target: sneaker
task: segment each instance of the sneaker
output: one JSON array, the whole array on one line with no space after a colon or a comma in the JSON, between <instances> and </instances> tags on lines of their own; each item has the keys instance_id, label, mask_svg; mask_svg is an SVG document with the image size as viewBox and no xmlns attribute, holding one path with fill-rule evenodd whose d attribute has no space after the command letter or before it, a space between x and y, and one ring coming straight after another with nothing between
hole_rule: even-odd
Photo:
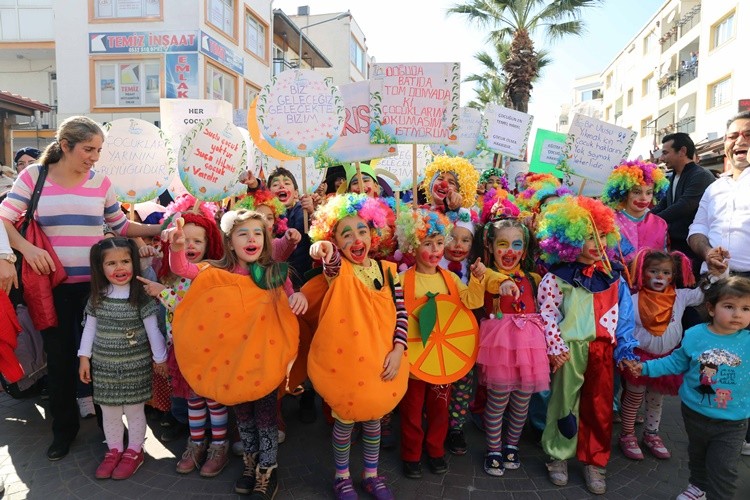
<instances>
[{"instance_id":1,"label":"sneaker","mask_svg":"<svg viewBox=\"0 0 750 500\"><path fill-rule=\"evenodd\" d=\"M452 429L448 434L445 444L447 450L454 455L461 456L467 454L467 446L464 434L461 429Z\"/></svg>"},{"instance_id":2,"label":"sneaker","mask_svg":"<svg viewBox=\"0 0 750 500\"><path fill-rule=\"evenodd\" d=\"M77 398L77 402L81 419L82 418L85 419L93 417L96 415L96 412L92 396L83 397Z\"/></svg>"},{"instance_id":3,"label":"sneaker","mask_svg":"<svg viewBox=\"0 0 750 500\"><path fill-rule=\"evenodd\" d=\"M448 472L448 465L446 461L444 456L439 457L428 457L428 466L430 470L433 474L444 474Z\"/></svg>"},{"instance_id":4,"label":"sneaker","mask_svg":"<svg viewBox=\"0 0 750 500\"><path fill-rule=\"evenodd\" d=\"M638 444L638 441L635 435L630 434L628 435L621 435L619 439L619 444L622 451L625 456L626 457L633 460L643 460L644 456Z\"/></svg>"},{"instance_id":5,"label":"sneaker","mask_svg":"<svg viewBox=\"0 0 750 500\"><path fill-rule=\"evenodd\" d=\"M567 485L568 481L568 475L567 460L554 460L551 462L546 464L546 468L548 469L548 476L550 480L554 485L559 486L563 486Z\"/></svg>"},{"instance_id":6,"label":"sneaker","mask_svg":"<svg viewBox=\"0 0 750 500\"><path fill-rule=\"evenodd\" d=\"M742 446L741 453L741 455L746 456L750 456L750 442L745 441Z\"/></svg>"},{"instance_id":7,"label":"sneaker","mask_svg":"<svg viewBox=\"0 0 750 500\"><path fill-rule=\"evenodd\" d=\"M257 465L256 472L256 483L250 498L256 500L272 500L278 491L277 464L269 467L263 468Z\"/></svg>"},{"instance_id":8,"label":"sneaker","mask_svg":"<svg viewBox=\"0 0 750 500\"><path fill-rule=\"evenodd\" d=\"M229 446L227 441L220 443L212 443L209 447L207 453L207 458L200 470L200 475L203 477L214 477L220 474L221 472L226 466L229 460Z\"/></svg>"},{"instance_id":9,"label":"sneaker","mask_svg":"<svg viewBox=\"0 0 750 500\"><path fill-rule=\"evenodd\" d=\"M518 446L506 445L508 446L503 447L502 454L503 465L505 469L509 469L514 470L520 468L520 458L518 454Z\"/></svg>"},{"instance_id":10,"label":"sneaker","mask_svg":"<svg viewBox=\"0 0 750 500\"><path fill-rule=\"evenodd\" d=\"M129 448L122 454L120 461L111 474L111 478L117 480L122 480L130 478L140 467L144 461L144 454L143 450L137 452Z\"/></svg>"},{"instance_id":11,"label":"sneaker","mask_svg":"<svg viewBox=\"0 0 750 500\"><path fill-rule=\"evenodd\" d=\"M484 464L484 470L487 474L498 477L503 476L504 473L503 458L502 454L494 452L490 452L485 455Z\"/></svg>"},{"instance_id":12,"label":"sneaker","mask_svg":"<svg viewBox=\"0 0 750 500\"><path fill-rule=\"evenodd\" d=\"M336 500L357 500L358 496L353 486L353 482L350 476L345 478L336 478L334 485L334 492Z\"/></svg>"},{"instance_id":13,"label":"sneaker","mask_svg":"<svg viewBox=\"0 0 750 500\"><path fill-rule=\"evenodd\" d=\"M603 495L606 491L606 479L605 477L606 469L592 465L584 465L584 477L587 489L592 493L596 495Z\"/></svg>"},{"instance_id":14,"label":"sneaker","mask_svg":"<svg viewBox=\"0 0 750 500\"><path fill-rule=\"evenodd\" d=\"M244 455L244 445L242 441L237 441L232 443L231 448L232 454L239 457L243 457Z\"/></svg>"},{"instance_id":15,"label":"sneaker","mask_svg":"<svg viewBox=\"0 0 750 500\"><path fill-rule=\"evenodd\" d=\"M687 488L681 493L676 497L676 500L706 500L706 493L702 490L696 486L689 484Z\"/></svg>"},{"instance_id":16,"label":"sneaker","mask_svg":"<svg viewBox=\"0 0 750 500\"><path fill-rule=\"evenodd\" d=\"M253 491L255 484L255 478L257 453L253 454L247 454L243 455L243 459L245 467L241 477L236 480L234 488L235 493L249 495Z\"/></svg>"},{"instance_id":17,"label":"sneaker","mask_svg":"<svg viewBox=\"0 0 750 500\"><path fill-rule=\"evenodd\" d=\"M653 456L659 459L669 459L671 455L670 451L666 448L661 438L657 434L653 433L644 433L643 440L643 444L650 452Z\"/></svg>"},{"instance_id":18,"label":"sneaker","mask_svg":"<svg viewBox=\"0 0 750 500\"><path fill-rule=\"evenodd\" d=\"M278 431L278 444L280 444L284 443L286 438L286 432L280 429Z\"/></svg>"},{"instance_id":19,"label":"sneaker","mask_svg":"<svg viewBox=\"0 0 750 500\"><path fill-rule=\"evenodd\" d=\"M394 496L387 486L384 477L377 476L375 477L368 477L363 479L362 484L363 489L377 500L395 500Z\"/></svg>"},{"instance_id":20,"label":"sneaker","mask_svg":"<svg viewBox=\"0 0 750 500\"><path fill-rule=\"evenodd\" d=\"M182 474L187 474L200 467L206 456L206 442L197 443L189 439L187 446L176 466L176 472Z\"/></svg>"},{"instance_id":21,"label":"sneaker","mask_svg":"<svg viewBox=\"0 0 750 500\"><path fill-rule=\"evenodd\" d=\"M112 473L119 463L123 453L115 449L110 449L105 455L104 459L95 471L95 478L100 479L111 479Z\"/></svg>"},{"instance_id":22,"label":"sneaker","mask_svg":"<svg viewBox=\"0 0 750 500\"><path fill-rule=\"evenodd\" d=\"M403 461L403 472L405 477L413 479L418 479L422 478L422 467L420 462Z\"/></svg>"},{"instance_id":23,"label":"sneaker","mask_svg":"<svg viewBox=\"0 0 750 500\"><path fill-rule=\"evenodd\" d=\"M381 418L381 438L380 445L382 449L391 449L395 448L396 444L396 438L392 428L392 412L390 412Z\"/></svg>"}]
</instances>

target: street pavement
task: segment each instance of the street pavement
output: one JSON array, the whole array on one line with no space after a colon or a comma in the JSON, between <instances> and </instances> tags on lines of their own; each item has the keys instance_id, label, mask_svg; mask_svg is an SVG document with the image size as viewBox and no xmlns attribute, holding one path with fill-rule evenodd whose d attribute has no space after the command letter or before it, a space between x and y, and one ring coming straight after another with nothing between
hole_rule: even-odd
<instances>
[{"instance_id":1,"label":"street pavement","mask_svg":"<svg viewBox=\"0 0 750 500\"><path fill-rule=\"evenodd\" d=\"M18 401L0 392L0 478L5 478L5 499L109 499L113 498L190 499L242 498L233 493L233 482L242 472L241 458L233 457L225 470L217 478L205 479L195 473L184 476L175 473L176 458L183 450L185 441L162 443L153 436L162 432L157 421L150 421L146 447L146 462L132 478L124 481L96 480L93 473L106 450L101 432L93 419L84 420L79 435L68 456L57 462L47 461L45 453L51 441L51 433L42 402L37 398ZM525 435L520 448L522 467L497 478L486 475L483 470L483 434L469 422L466 427L469 454L460 457L448 455L449 473L439 476L431 474L424 463L424 478L418 481L402 476L398 450L386 450L381 453L381 470L397 499L462 499L477 500L495 498L519 500L595 498L585 490L581 467L574 460L570 462L570 483L565 487L556 487L547 480L544 453L530 432ZM638 462L623 457L613 436L613 451L607 474L608 492L599 498L618 500L627 499L670 499L680 493L688 483L687 444L677 398L666 398L661 435L673 454L671 460L660 461L647 455L645 460ZM292 397L286 397L282 410L288 426L286 442L279 448L279 467L280 487L276 499L332 499L333 459L329 428L318 410L318 420L312 424L300 423L297 416L298 404ZM750 457L741 457L738 499L750 499ZM357 443L352 448L352 477L360 477L362 470L361 444ZM362 499L368 497L357 484ZM615 436L620 426L615 425Z\"/></svg>"}]
</instances>

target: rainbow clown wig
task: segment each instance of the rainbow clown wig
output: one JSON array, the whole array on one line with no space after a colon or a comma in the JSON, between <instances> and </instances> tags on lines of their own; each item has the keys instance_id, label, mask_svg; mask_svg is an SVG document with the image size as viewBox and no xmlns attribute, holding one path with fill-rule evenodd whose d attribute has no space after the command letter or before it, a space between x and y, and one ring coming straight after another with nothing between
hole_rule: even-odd
<instances>
[{"instance_id":1,"label":"rainbow clown wig","mask_svg":"<svg viewBox=\"0 0 750 500\"><path fill-rule=\"evenodd\" d=\"M474 204L476 196L476 191L479 179L479 174L475 167L466 159L458 157L450 157L442 155L435 157L434 161L427 166L425 172L425 179L422 186L425 192L428 203L433 204L432 193L432 189L435 182L440 173L452 173L456 177L460 194L462 198L462 207L469 208Z\"/></svg>"},{"instance_id":2,"label":"rainbow clown wig","mask_svg":"<svg viewBox=\"0 0 750 500\"><path fill-rule=\"evenodd\" d=\"M286 219L281 218L286 214L286 208L283 203L268 190L264 189L260 189L245 195L233 206L234 210L244 209L254 211L260 206L267 206L272 212L275 220L274 227L274 232L278 234L283 233L287 230L287 224Z\"/></svg>"},{"instance_id":3,"label":"rainbow clown wig","mask_svg":"<svg viewBox=\"0 0 750 500\"><path fill-rule=\"evenodd\" d=\"M346 193L331 197L322 205L317 208L314 214L313 222L308 233L313 242L320 241L334 241L335 230L338 222L347 217L357 216L363 219L371 229L371 253L379 248L384 239L392 232L388 224L389 216L392 220L393 215L387 205L364 194Z\"/></svg>"},{"instance_id":4,"label":"rainbow clown wig","mask_svg":"<svg viewBox=\"0 0 750 500\"><path fill-rule=\"evenodd\" d=\"M450 235L453 225L445 214L423 209L419 209L413 210L405 209L400 211L397 217L396 235L400 251L404 254L409 255L414 255L423 240L428 237L435 235L442 235L447 238Z\"/></svg>"},{"instance_id":5,"label":"rainbow clown wig","mask_svg":"<svg viewBox=\"0 0 750 500\"><path fill-rule=\"evenodd\" d=\"M602 201L614 209L620 209L626 201L628 194L635 186L653 186L654 196L652 202L652 206L658 203L666 193L669 185L664 172L653 163L637 160L623 162L613 170L608 179L603 190Z\"/></svg>"},{"instance_id":6,"label":"rainbow clown wig","mask_svg":"<svg viewBox=\"0 0 750 500\"><path fill-rule=\"evenodd\" d=\"M607 233L602 243L606 243L606 250L608 255L613 256L617 243L620 238L619 232L615 223L614 212L600 201L591 198L580 196L569 196L562 200L546 206L539 221L536 236L542 253L541 257L546 263L551 264L562 262L572 262L577 259L586 240L599 233Z\"/></svg>"}]
</instances>

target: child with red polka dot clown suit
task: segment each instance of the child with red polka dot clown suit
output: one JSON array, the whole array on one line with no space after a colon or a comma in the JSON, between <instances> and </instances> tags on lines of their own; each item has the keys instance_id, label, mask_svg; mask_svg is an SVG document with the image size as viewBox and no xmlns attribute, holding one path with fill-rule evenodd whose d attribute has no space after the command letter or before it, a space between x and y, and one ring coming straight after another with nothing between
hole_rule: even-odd
<instances>
[{"instance_id":1,"label":"child with red polka dot clown suit","mask_svg":"<svg viewBox=\"0 0 750 500\"><path fill-rule=\"evenodd\" d=\"M425 179L421 187L425 192L428 204L424 208L445 213L449 211L456 211L460 208L470 208L476 203L476 190L479 179L479 174L475 167L466 159L458 157L448 157L444 156L437 156L425 169Z\"/></svg>"},{"instance_id":2,"label":"child with red polka dot clown suit","mask_svg":"<svg viewBox=\"0 0 750 500\"><path fill-rule=\"evenodd\" d=\"M301 240L301 233L296 229L287 227L286 212L286 207L273 193L264 189L259 189L242 197L233 208L237 210L242 209L257 211L263 215L267 226L274 237L272 241L272 259L276 262L284 262L289 258Z\"/></svg>"},{"instance_id":3,"label":"child with red polka dot clown suit","mask_svg":"<svg viewBox=\"0 0 750 500\"><path fill-rule=\"evenodd\" d=\"M435 474L447 473L444 444L448 429L448 404L452 383L462 378L475 364L478 347L478 326L472 310L483 305L485 267L478 258L469 268L471 276L467 287L456 274L439 267L444 251L445 243L452 226L448 218L441 213L422 209L413 210L403 209L398 215L396 232L400 250L405 254L415 256L415 265L401 273L406 307L409 317L408 335L410 368L411 373L406 394L399 405L401 420L401 455L405 477L416 478L422 477L421 458L425 442L429 468ZM423 428L423 410L426 406L427 429Z\"/></svg>"},{"instance_id":4,"label":"child with red polka dot clown suit","mask_svg":"<svg viewBox=\"0 0 750 500\"><path fill-rule=\"evenodd\" d=\"M349 471L349 460L352 430L356 422L362 422L364 465L363 489L378 499L394 498L378 471L381 428L379 418L394 409L406 391L408 374L408 361L405 356L407 320L402 290L395 264L385 261L377 261L369 256L382 238L381 233L387 226L387 207L367 195L348 193L332 197L316 210L310 236L314 242L310 249L311 258L322 261L324 276L329 283L320 310L318 326L308 354L308 374L316 390L331 407L334 419L333 442L336 469L334 487L335 498L344 499L358 498Z\"/></svg>"},{"instance_id":5,"label":"child with red polka dot clown suit","mask_svg":"<svg viewBox=\"0 0 750 500\"><path fill-rule=\"evenodd\" d=\"M553 459L547 466L551 483L562 486L568 483L567 460L575 456L584 464L584 476L587 487L593 494L603 494L606 490L605 468L611 453L613 378L615 364L621 366L625 360L638 359L632 350L639 345L633 335L634 325L633 306L627 283L621 276L619 265L610 263L607 253L613 251L619 238L613 211L599 201L590 198L572 197L547 205L539 222L537 233L542 259L551 266L540 284L537 301L545 326L547 349L552 369L551 393L542 440L543 449Z\"/></svg>"}]
</instances>

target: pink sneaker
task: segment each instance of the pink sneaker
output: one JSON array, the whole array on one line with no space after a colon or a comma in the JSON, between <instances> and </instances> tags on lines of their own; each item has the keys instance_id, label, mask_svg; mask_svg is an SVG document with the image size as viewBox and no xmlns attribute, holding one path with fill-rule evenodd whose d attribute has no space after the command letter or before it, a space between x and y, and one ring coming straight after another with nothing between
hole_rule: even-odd
<instances>
[{"instance_id":1,"label":"pink sneaker","mask_svg":"<svg viewBox=\"0 0 750 500\"><path fill-rule=\"evenodd\" d=\"M139 453L129 448L123 453L119 463L112 473L111 478L116 480L129 479L140 467L144 461L144 453L142 449Z\"/></svg>"},{"instance_id":2,"label":"pink sneaker","mask_svg":"<svg viewBox=\"0 0 750 500\"><path fill-rule=\"evenodd\" d=\"M644 433L643 440L643 444L650 452L653 456L659 459L667 459L671 458L671 453L665 446L661 438L656 434L648 433Z\"/></svg>"},{"instance_id":3,"label":"pink sneaker","mask_svg":"<svg viewBox=\"0 0 750 500\"><path fill-rule=\"evenodd\" d=\"M635 460L643 460L644 456L638 444L638 441L635 435L631 434L629 435L621 435L619 439L619 444L622 451L625 456L630 459Z\"/></svg>"},{"instance_id":4,"label":"pink sneaker","mask_svg":"<svg viewBox=\"0 0 750 500\"><path fill-rule=\"evenodd\" d=\"M115 449L110 449L105 455L104 459L95 471L95 478L100 479L109 479L112 475L112 473L119 463L123 453Z\"/></svg>"}]
</instances>

